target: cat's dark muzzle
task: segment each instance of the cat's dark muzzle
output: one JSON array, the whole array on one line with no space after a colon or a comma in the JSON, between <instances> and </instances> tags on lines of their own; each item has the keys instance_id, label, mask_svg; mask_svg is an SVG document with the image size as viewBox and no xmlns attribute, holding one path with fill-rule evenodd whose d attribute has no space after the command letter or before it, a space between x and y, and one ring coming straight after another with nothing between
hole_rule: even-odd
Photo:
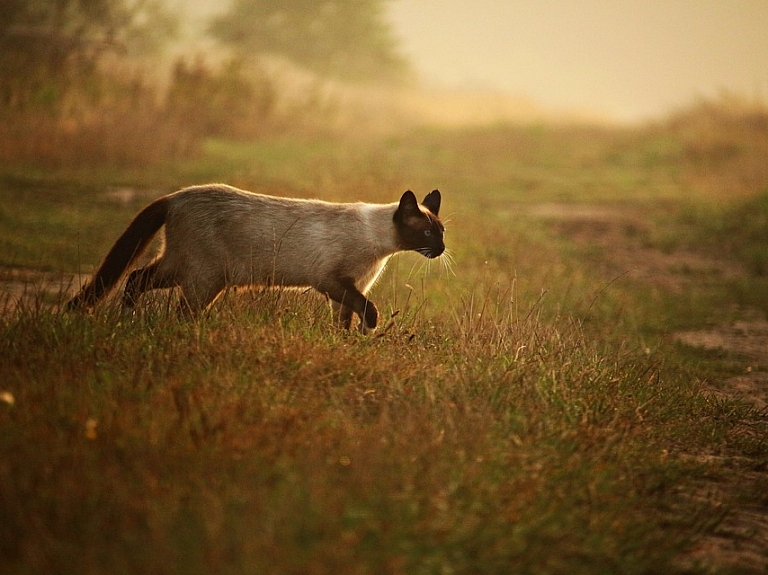
<instances>
[{"instance_id":1,"label":"cat's dark muzzle","mask_svg":"<svg viewBox=\"0 0 768 575\"><path fill-rule=\"evenodd\" d=\"M425 254L427 258L432 259L439 257L445 250L445 246L443 245L435 248L432 248Z\"/></svg>"},{"instance_id":2,"label":"cat's dark muzzle","mask_svg":"<svg viewBox=\"0 0 768 575\"><path fill-rule=\"evenodd\" d=\"M439 257L445 250L445 245L440 245L442 246L417 248L413 250L429 259L433 259Z\"/></svg>"}]
</instances>

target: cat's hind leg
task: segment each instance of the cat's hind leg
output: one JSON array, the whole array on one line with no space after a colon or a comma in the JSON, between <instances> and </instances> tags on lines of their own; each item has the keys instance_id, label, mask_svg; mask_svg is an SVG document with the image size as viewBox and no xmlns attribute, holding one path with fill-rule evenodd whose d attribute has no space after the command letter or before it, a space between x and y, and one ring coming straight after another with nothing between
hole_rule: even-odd
<instances>
[{"instance_id":1,"label":"cat's hind leg","mask_svg":"<svg viewBox=\"0 0 768 575\"><path fill-rule=\"evenodd\" d=\"M182 292L182 296L179 306L179 314L183 316L194 315L206 309L216 298L221 293L225 286L225 282L212 278L196 278L195 282L181 282Z\"/></svg>"},{"instance_id":2,"label":"cat's hind leg","mask_svg":"<svg viewBox=\"0 0 768 575\"><path fill-rule=\"evenodd\" d=\"M126 308L134 308L138 299L143 293L149 290L171 288L177 285L173 275L163 268L163 260L161 258L140 269L134 270L129 276L124 291L122 300L123 304Z\"/></svg>"}]
</instances>

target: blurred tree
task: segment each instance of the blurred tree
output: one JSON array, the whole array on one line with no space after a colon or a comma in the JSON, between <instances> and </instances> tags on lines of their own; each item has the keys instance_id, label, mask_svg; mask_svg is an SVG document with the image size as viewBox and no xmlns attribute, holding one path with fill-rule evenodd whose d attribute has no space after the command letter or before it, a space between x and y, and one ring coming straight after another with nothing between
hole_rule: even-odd
<instances>
[{"instance_id":1,"label":"blurred tree","mask_svg":"<svg viewBox=\"0 0 768 575\"><path fill-rule=\"evenodd\" d=\"M1 0L0 5L0 109L19 109L29 105L54 104L74 79L92 73L100 57L105 53L140 54L156 50L175 30L176 22L163 8L160 0Z\"/></svg>"},{"instance_id":2,"label":"blurred tree","mask_svg":"<svg viewBox=\"0 0 768 575\"><path fill-rule=\"evenodd\" d=\"M230 11L212 21L210 32L217 40L233 49L237 55L245 59L271 54L282 56L321 75L351 80L402 80L408 75L408 63L397 51L397 43L384 16L384 0L234 0Z\"/></svg>"}]
</instances>

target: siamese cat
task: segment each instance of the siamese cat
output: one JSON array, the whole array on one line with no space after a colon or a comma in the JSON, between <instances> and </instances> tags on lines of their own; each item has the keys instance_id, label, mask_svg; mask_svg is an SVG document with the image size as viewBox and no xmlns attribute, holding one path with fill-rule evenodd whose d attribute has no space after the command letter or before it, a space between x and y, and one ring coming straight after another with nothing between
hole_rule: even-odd
<instances>
[{"instance_id":1,"label":"siamese cat","mask_svg":"<svg viewBox=\"0 0 768 575\"><path fill-rule=\"evenodd\" d=\"M350 329L353 313L360 317L360 331L367 332L376 328L378 317L377 307L364 296L382 272L390 256L400 251L413 250L428 258L436 258L444 252L444 227L438 216L442 197L437 189L429 193L420 205L411 190L405 192L398 202L388 204L342 203L275 197L248 192L221 183L186 188L158 199L142 210L117 240L90 282L66 304L68 309L91 308L115 286L131 263L143 252L155 234L165 225L165 240L163 252L148 265L129 274L122 299L124 306L132 308L141 294L149 290L177 287L181 289L180 312L194 313L204 310L226 287L250 285L311 287L330 298L335 319L343 328Z\"/></svg>"}]
</instances>

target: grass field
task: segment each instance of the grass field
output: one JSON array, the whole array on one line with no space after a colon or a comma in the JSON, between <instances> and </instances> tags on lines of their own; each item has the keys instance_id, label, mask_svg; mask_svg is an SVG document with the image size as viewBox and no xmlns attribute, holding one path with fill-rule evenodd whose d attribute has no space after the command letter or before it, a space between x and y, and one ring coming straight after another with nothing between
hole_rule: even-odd
<instances>
[{"instance_id":1,"label":"grass field","mask_svg":"<svg viewBox=\"0 0 768 575\"><path fill-rule=\"evenodd\" d=\"M11 573L482 573L762 573L768 548L766 410L734 392L728 382L747 373L759 385L768 357L727 347L685 345L677 334L714 331L749 318L754 326L765 320L768 265L768 122L764 112L747 114L705 105L656 126L642 128L498 127L446 131L425 129L380 138L280 139L257 143L207 142L202 156L149 169L40 169L17 165L0 167L0 269L4 288L0 332L0 571ZM393 201L408 187L420 194L440 188L452 268L407 253L397 257L372 293L384 321L375 337L337 331L323 299L316 294L258 290L225 294L204 317L179 322L167 293L145 298L140 314L128 318L110 301L90 315L59 313L60 302L95 265L139 208L160 194L205 181L222 181L256 191L342 201ZM61 274L60 290L35 291L35 273ZM19 270L33 279L25 295L17 295Z\"/></svg>"}]
</instances>

